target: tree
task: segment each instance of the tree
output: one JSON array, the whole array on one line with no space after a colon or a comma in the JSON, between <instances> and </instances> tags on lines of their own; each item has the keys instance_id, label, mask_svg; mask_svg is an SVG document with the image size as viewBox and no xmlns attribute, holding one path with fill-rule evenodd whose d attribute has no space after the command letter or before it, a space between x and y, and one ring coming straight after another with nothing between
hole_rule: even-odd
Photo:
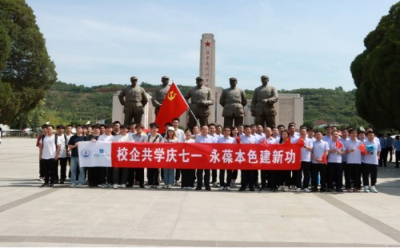
<instances>
[{"instance_id":1,"label":"tree","mask_svg":"<svg viewBox=\"0 0 400 248\"><path fill-rule=\"evenodd\" d=\"M25 0L0 0L0 107L0 123L11 123L20 116L35 108L40 100L44 98L46 92L57 79L54 63L50 59L45 46L45 40L39 30L32 9L25 2Z\"/></svg>"},{"instance_id":2,"label":"tree","mask_svg":"<svg viewBox=\"0 0 400 248\"><path fill-rule=\"evenodd\" d=\"M354 82L357 88L355 101L358 114L367 121L376 127L381 129L390 128L400 129L400 118L397 107L400 106L400 96L399 98L400 87L400 1L391 7L388 15L383 16L375 30L369 33L364 40L364 44L366 48L363 53L357 56L351 64L351 71Z\"/></svg>"}]
</instances>

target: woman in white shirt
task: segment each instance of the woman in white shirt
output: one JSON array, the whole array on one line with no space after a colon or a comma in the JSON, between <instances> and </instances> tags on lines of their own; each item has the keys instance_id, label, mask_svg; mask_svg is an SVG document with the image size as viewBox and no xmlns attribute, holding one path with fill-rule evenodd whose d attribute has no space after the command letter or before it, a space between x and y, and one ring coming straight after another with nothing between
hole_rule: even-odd
<instances>
[{"instance_id":1,"label":"woman in white shirt","mask_svg":"<svg viewBox=\"0 0 400 248\"><path fill-rule=\"evenodd\" d=\"M164 188L171 189L174 182L174 169L169 168L165 168L163 169L164 177L164 181L165 185ZM177 137L176 136L175 131L173 127L168 127L164 141L166 143L177 143L179 142Z\"/></svg>"},{"instance_id":2,"label":"woman in white shirt","mask_svg":"<svg viewBox=\"0 0 400 248\"><path fill-rule=\"evenodd\" d=\"M147 168L147 173L148 185L145 187L148 189L154 188L161 189L159 185L159 168ZM163 142L163 140L162 135L158 133L159 128L158 124L154 123L151 123L150 126L151 131L149 135L148 136L147 142L152 143L159 143Z\"/></svg>"},{"instance_id":3,"label":"woman in white shirt","mask_svg":"<svg viewBox=\"0 0 400 248\"><path fill-rule=\"evenodd\" d=\"M113 168L113 188L118 190L118 185L120 181L121 188L126 188L126 185L128 177L128 168ZM116 135L114 138L114 142L134 142L132 135L128 135L128 126L126 125L121 125L120 128L120 134Z\"/></svg>"}]
</instances>

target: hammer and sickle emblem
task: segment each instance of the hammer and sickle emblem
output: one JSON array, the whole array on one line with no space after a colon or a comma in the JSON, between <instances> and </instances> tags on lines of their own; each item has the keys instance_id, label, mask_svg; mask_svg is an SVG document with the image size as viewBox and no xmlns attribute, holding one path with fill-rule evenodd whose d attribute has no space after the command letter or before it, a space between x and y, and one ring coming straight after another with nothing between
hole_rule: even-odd
<instances>
[{"instance_id":1,"label":"hammer and sickle emblem","mask_svg":"<svg viewBox=\"0 0 400 248\"><path fill-rule=\"evenodd\" d=\"M172 91L170 92L169 92L168 96L167 96L170 101L171 101L176 97L177 93L175 93Z\"/></svg>"}]
</instances>

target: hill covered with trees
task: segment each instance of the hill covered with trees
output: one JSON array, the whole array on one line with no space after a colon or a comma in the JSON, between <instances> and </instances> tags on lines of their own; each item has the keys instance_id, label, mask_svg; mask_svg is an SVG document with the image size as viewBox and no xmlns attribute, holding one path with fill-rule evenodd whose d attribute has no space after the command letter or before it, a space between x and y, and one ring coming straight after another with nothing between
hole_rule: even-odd
<instances>
[{"instance_id":1,"label":"hill covered with trees","mask_svg":"<svg viewBox=\"0 0 400 248\"><path fill-rule=\"evenodd\" d=\"M93 124L96 120L104 119L107 123L111 121L112 103L112 97L115 92L127 86L128 85L112 84L88 87L81 85L69 84L62 82L56 82L47 92L44 103L38 113L40 114L39 121L41 123L48 121L52 123L74 124L79 123L85 123L90 120ZM314 126L316 122L322 120L331 123L336 123L355 126L366 125L368 124L357 115L355 107L355 90L349 91L345 91L340 86L335 89L308 89L280 90L279 93L299 93L304 99L304 122L310 126ZM150 94L158 86L142 82L141 85ZM184 94L193 86L183 86L179 85L180 91ZM253 90L245 90L247 97L251 99Z\"/></svg>"}]
</instances>

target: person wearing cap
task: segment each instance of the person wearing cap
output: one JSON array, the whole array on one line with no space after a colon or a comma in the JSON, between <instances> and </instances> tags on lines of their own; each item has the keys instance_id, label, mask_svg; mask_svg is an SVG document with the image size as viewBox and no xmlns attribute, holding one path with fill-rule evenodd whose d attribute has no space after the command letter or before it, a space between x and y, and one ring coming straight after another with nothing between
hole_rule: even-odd
<instances>
[{"instance_id":1,"label":"person wearing cap","mask_svg":"<svg viewBox=\"0 0 400 248\"><path fill-rule=\"evenodd\" d=\"M227 127L237 126L243 124L244 112L244 107L247 103L246 95L245 92L237 87L237 79L233 77L229 79L230 84L230 88L224 89L221 95L219 103L223 108L222 116L224 117L224 126Z\"/></svg>"},{"instance_id":2,"label":"person wearing cap","mask_svg":"<svg viewBox=\"0 0 400 248\"><path fill-rule=\"evenodd\" d=\"M172 189L172 186L174 182L174 169L172 168L164 168L163 172L164 174L164 181L165 185L164 188L168 189ZM165 143L178 143L180 142L176 136L175 131L176 130L172 127L168 127L167 131L166 132L166 136L164 140Z\"/></svg>"},{"instance_id":3,"label":"person wearing cap","mask_svg":"<svg viewBox=\"0 0 400 248\"><path fill-rule=\"evenodd\" d=\"M125 115L124 121L124 125L129 125L132 121L132 117L135 123L141 123L144 112L144 107L148 101L145 90L141 87L137 85L138 77L131 77L131 86L127 87L121 91L118 97L120 102L124 107L123 111Z\"/></svg>"},{"instance_id":4,"label":"person wearing cap","mask_svg":"<svg viewBox=\"0 0 400 248\"><path fill-rule=\"evenodd\" d=\"M187 126L192 129L197 123L197 118L199 121L201 126L208 124L208 118L210 114L209 107L213 105L214 101L212 95L211 89L207 87L203 86L204 80L200 77L196 77L196 84L198 85L190 89L185 95L185 99L191 99L190 110L193 112L189 114L189 121Z\"/></svg>"},{"instance_id":5,"label":"person wearing cap","mask_svg":"<svg viewBox=\"0 0 400 248\"><path fill-rule=\"evenodd\" d=\"M276 111L274 105L278 100L278 92L275 87L268 85L269 79L267 76L263 75L261 78L262 85L258 87L254 90L253 96L251 104L251 112L252 116L255 116L255 125L262 125L263 127L267 126L271 128L275 128L275 121Z\"/></svg>"},{"instance_id":6,"label":"person wearing cap","mask_svg":"<svg viewBox=\"0 0 400 248\"><path fill-rule=\"evenodd\" d=\"M165 98L167 93L168 93L170 86L168 85L169 83L169 77L165 76L164 75L161 79L162 85L155 90L153 94L152 101L152 103L155 108L155 114L157 117L157 114L161 106L163 101Z\"/></svg>"}]
</instances>

